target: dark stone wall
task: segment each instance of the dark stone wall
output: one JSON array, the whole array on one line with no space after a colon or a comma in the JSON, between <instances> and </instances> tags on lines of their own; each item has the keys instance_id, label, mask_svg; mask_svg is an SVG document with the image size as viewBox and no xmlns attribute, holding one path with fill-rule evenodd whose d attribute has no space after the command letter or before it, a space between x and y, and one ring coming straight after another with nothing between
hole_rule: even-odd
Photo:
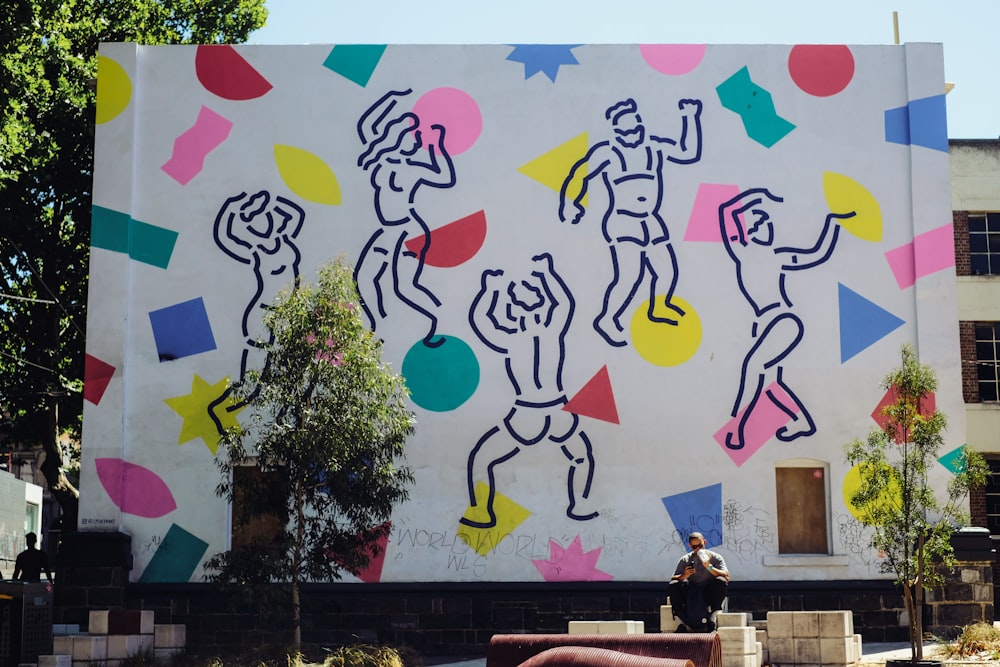
<instances>
[{"instance_id":1,"label":"dark stone wall","mask_svg":"<svg viewBox=\"0 0 1000 667\"><path fill-rule=\"evenodd\" d=\"M368 643L408 647L424 655L485 656L492 634L565 633L571 620L643 620L647 632L658 632L660 606L666 602L666 582L603 581L562 583L453 583L306 584L302 587L303 643L313 647ZM268 587L265 598L249 596L247 589L224 589L209 583L127 583L131 564L129 537L118 534L81 534L64 541L57 561L53 623L77 623L86 631L90 610L124 608L153 610L156 624L185 624L188 653L203 657L243 654L251 648L288 646L291 636L286 590L282 586ZM868 642L907 641L907 619L900 591L889 580L735 582L729 588L730 611L748 612L761 621L771 611L851 610L855 629ZM972 561L968 554L980 555L990 536L967 535L976 545L956 545L956 555L965 558L941 588L928 592L924 618L925 629L945 637L962 625L980 620L994 622L992 552Z\"/></svg>"}]
</instances>

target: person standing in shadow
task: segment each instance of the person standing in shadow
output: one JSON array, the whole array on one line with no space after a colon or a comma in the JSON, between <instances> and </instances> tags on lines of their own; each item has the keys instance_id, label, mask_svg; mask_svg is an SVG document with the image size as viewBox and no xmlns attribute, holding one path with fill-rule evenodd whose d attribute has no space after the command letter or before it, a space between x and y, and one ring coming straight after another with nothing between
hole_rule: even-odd
<instances>
[{"instance_id":1,"label":"person standing in shadow","mask_svg":"<svg viewBox=\"0 0 1000 667\"><path fill-rule=\"evenodd\" d=\"M30 532L25 535L26 549L18 554L16 558L13 579L28 582L41 582L41 572L44 572L48 581L52 583L53 579L46 553L36 548L37 536L34 532Z\"/></svg>"}]
</instances>

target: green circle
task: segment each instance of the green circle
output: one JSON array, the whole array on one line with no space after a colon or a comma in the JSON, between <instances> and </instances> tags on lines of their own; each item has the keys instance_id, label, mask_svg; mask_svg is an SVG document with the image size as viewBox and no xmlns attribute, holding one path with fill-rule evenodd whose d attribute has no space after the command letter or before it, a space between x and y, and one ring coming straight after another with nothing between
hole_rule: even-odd
<instances>
[{"instance_id":1,"label":"green circle","mask_svg":"<svg viewBox=\"0 0 1000 667\"><path fill-rule=\"evenodd\" d=\"M477 358L469 345L459 338L451 336L441 336L442 343L434 347L427 346L423 341L416 342L405 355L402 366L402 372L414 403L427 410L439 412L454 410L471 397L478 387L480 372Z\"/></svg>"}]
</instances>

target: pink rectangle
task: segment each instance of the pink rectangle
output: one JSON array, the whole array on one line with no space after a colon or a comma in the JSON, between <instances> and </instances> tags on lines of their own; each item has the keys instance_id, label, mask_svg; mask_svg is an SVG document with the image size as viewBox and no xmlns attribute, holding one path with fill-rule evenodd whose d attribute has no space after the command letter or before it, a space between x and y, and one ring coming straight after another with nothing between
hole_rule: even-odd
<instances>
[{"instance_id":1,"label":"pink rectangle","mask_svg":"<svg viewBox=\"0 0 1000 667\"><path fill-rule=\"evenodd\" d=\"M785 405L796 405L779 384L775 382L768 386L758 400L753 413L744 428L744 446L740 449L730 449L725 442L727 432L735 432L745 412L745 407L713 435L715 439L738 467L744 463L775 435L777 431L791 420L789 415L768 398L768 391Z\"/></svg>"},{"instance_id":2,"label":"pink rectangle","mask_svg":"<svg viewBox=\"0 0 1000 667\"><path fill-rule=\"evenodd\" d=\"M885 256L900 289L904 289L913 285L916 279L954 266L954 236L953 227L950 223L916 236L912 242L886 252Z\"/></svg>"}]
</instances>

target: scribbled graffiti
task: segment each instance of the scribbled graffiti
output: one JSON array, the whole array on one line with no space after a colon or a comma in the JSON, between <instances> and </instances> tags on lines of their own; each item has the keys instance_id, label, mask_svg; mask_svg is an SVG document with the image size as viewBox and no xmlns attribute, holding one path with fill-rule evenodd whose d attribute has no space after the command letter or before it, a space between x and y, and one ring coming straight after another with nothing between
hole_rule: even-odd
<instances>
[{"instance_id":1,"label":"scribbled graffiti","mask_svg":"<svg viewBox=\"0 0 1000 667\"><path fill-rule=\"evenodd\" d=\"M723 528L724 536L723 545L737 560L744 561L759 559L761 555L776 552L772 516L762 508L747 505L734 499L728 499L723 506Z\"/></svg>"}]
</instances>

